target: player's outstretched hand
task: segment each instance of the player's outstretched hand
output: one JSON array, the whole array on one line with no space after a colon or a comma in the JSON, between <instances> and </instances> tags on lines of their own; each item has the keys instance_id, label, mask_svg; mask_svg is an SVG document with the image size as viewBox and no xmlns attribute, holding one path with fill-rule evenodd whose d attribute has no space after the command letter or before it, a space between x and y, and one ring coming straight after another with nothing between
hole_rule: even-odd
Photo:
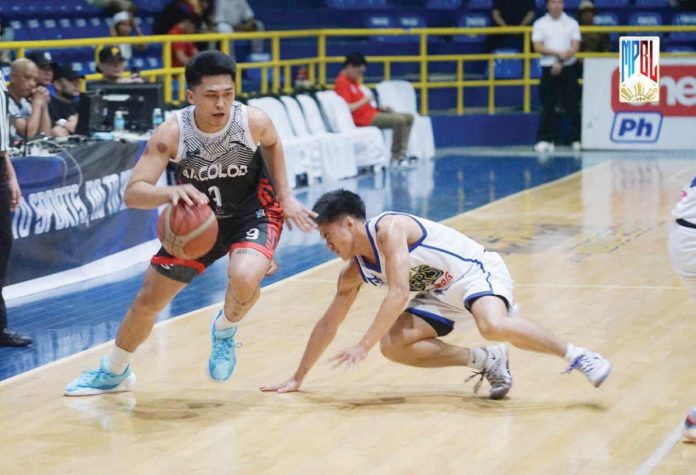
<instances>
[{"instance_id":1,"label":"player's outstretched hand","mask_svg":"<svg viewBox=\"0 0 696 475\"><path fill-rule=\"evenodd\" d=\"M207 204L209 200L207 196L190 184L183 184L183 185L170 186L171 192L170 200L173 205L177 205L181 201L189 206Z\"/></svg>"},{"instance_id":2,"label":"player's outstretched hand","mask_svg":"<svg viewBox=\"0 0 696 475\"><path fill-rule=\"evenodd\" d=\"M362 344L359 344L346 348L329 360L333 363L332 368L333 369L343 366L345 364L349 368L356 366L366 358L368 352Z\"/></svg>"},{"instance_id":3,"label":"player's outstretched hand","mask_svg":"<svg viewBox=\"0 0 696 475\"><path fill-rule=\"evenodd\" d=\"M309 232L316 229L316 224L313 219L318 215L316 213L303 207L299 201L293 196L289 196L281 201L281 205L284 210L284 216L290 230L295 225L304 232Z\"/></svg>"},{"instance_id":4,"label":"player's outstretched hand","mask_svg":"<svg viewBox=\"0 0 696 475\"><path fill-rule=\"evenodd\" d=\"M299 391L300 384L294 377L282 383L271 385L264 385L259 388L263 392L272 392L283 393L294 392Z\"/></svg>"}]
</instances>

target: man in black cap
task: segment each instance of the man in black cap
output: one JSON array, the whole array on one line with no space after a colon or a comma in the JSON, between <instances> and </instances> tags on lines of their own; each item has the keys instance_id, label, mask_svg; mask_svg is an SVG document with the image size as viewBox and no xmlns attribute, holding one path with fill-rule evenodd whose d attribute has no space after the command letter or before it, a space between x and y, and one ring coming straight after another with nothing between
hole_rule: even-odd
<instances>
[{"instance_id":1,"label":"man in black cap","mask_svg":"<svg viewBox=\"0 0 696 475\"><path fill-rule=\"evenodd\" d=\"M61 65L56 68L55 73L54 85L56 92L55 96L49 105L49 113L53 127L52 131L54 136L65 136L74 134L78 119L78 111L75 99L80 95L80 81L81 75L68 65Z\"/></svg>"},{"instance_id":2,"label":"man in black cap","mask_svg":"<svg viewBox=\"0 0 696 475\"><path fill-rule=\"evenodd\" d=\"M98 83L109 84L142 83L143 79L137 76L125 77L123 75L125 63L125 59L122 55L119 46L106 46L99 52L97 70L102 73L103 79Z\"/></svg>"},{"instance_id":3,"label":"man in black cap","mask_svg":"<svg viewBox=\"0 0 696 475\"><path fill-rule=\"evenodd\" d=\"M54 72L56 65L49 51L35 50L26 54L26 57L35 63L39 69L39 74L37 81L40 86L46 87L52 96L54 91L51 90L54 77Z\"/></svg>"}]
</instances>

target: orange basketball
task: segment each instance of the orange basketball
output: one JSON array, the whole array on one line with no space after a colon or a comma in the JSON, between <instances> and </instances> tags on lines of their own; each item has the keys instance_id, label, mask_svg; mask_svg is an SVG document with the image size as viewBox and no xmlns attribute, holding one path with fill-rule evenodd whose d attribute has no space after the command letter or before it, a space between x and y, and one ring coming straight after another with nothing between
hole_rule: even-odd
<instances>
[{"instance_id":1,"label":"orange basketball","mask_svg":"<svg viewBox=\"0 0 696 475\"><path fill-rule=\"evenodd\" d=\"M217 220L208 204L188 206L180 202L177 206L168 205L159 217L157 229L158 236L165 250L176 257L184 259L195 259L201 257L211 250L215 243L218 233L218 225Z\"/></svg>"}]
</instances>

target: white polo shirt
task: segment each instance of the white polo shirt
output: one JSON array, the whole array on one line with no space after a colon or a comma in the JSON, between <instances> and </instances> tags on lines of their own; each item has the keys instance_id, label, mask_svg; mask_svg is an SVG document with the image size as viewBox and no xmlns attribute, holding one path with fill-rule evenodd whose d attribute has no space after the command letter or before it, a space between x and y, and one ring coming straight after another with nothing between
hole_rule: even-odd
<instances>
[{"instance_id":1,"label":"white polo shirt","mask_svg":"<svg viewBox=\"0 0 696 475\"><path fill-rule=\"evenodd\" d=\"M540 42L546 47L556 51L565 51L571 48L572 40L580 41L581 37L578 22L563 12L558 19L554 19L549 13L533 22L532 39L533 42ZM542 55L540 61L541 67L551 67L556 61L557 57L552 55ZM576 57L574 56L563 62L564 67L576 63Z\"/></svg>"}]
</instances>

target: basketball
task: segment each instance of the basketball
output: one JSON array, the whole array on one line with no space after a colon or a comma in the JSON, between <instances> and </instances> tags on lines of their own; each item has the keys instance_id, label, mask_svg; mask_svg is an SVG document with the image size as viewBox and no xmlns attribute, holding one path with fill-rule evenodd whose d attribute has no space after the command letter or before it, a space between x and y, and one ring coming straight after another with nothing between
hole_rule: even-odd
<instances>
[{"instance_id":1,"label":"basketball","mask_svg":"<svg viewBox=\"0 0 696 475\"><path fill-rule=\"evenodd\" d=\"M692 407L688 413L684 421L682 428L682 433L685 438L686 439L692 442L696 442L696 407Z\"/></svg>"},{"instance_id":2,"label":"basketball","mask_svg":"<svg viewBox=\"0 0 696 475\"><path fill-rule=\"evenodd\" d=\"M218 225L217 220L208 204L188 206L181 202L174 206L169 204L159 217L157 229L158 237L166 251L176 257L184 259L196 259L204 255L211 250L215 243L218 233Z\"/></svg>"}]
</instances>

